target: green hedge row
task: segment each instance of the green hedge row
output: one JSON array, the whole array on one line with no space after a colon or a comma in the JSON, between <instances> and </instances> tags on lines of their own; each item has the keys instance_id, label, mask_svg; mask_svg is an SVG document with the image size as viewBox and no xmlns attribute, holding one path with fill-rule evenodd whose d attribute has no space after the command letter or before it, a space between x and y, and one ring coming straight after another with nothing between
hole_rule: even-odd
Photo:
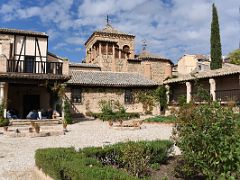
<instances>
[{"instance_id":1,"label":"green hedge row","mask_svg":"<svg viewBox=\"0 0 240 180\"><path fill-rule=\"evenodd\" d=\"M122 155L120 151L131 143L131 141L127 143L118 143L114 145L105 146L104 148L98 147L90 147L80 150L80 154L81 153L85 154L88 157L92 157L96 158L100 160L104 163L104 161L108 164L116 164L120 165L121 163L121 158L120 158ZM136 143L140 144L146 150L144 151L149 151L151 155L150 158L150 162L151 164L158 163L164 163L167 159L169 153L173 144L171 141L165 140L156 140L152 141L140 141ZM113 162L107 162L107 160L111 160Z\"/></svg>"},{"instance_id":2,"label":"green hedge row","mask_svg":"<svg viewBox=\"0 0 240 180\"><path fill-rule=\"evenodd\" d=\"M121 180L133 180L137 178L131 176L125 172L114 168L110 166L105 166L99 161L95 158L87 157L81 153L77 153L73 148L49 148L47 149L41 149L37 150L35 156L35 160L36 166L51 177L56 180L65 180L69 179L74 180L95 180L96 178L100 180L108 180L112 179Z\"/></svg>"},{"instance_id":3,"label":"green hedge row","mask_svg":"<svg viewBox=\"0 0 240 180\"><path fill-rule=\"evenodd\" d=\"M172 116L155 116L157 117L153 117L145 119L144 122L160 122L171 123L175 123L176 121L176 117Z\"/></svg>"},{"instance_id":4,"label":"green hedge row","mask_svg":"<svg viewBox=\"0 0 240 180\"><path fill-rule=\"evenodd\" d=\"M0 118L0 127L8 126L10 122L9 121L9 120L4 118Z\"/></svg>"},{"instance_id":5,"label":"green hedge row","mask_svg":"<svg viewBox=\"0 0 240 180\"><path fill-rule=\"evenodd\" d=\"M89 112L85 114L88 116L92 116L90 117L98 118L104 121L108 121L110 120L114 121L123 120L127 120L135 118L139 118L140 116L140 114L139 113L129 112L130 113L126 112L125 113L117 112L113 112L112 114L98 113Z\"/></svg>"},{"instance_id":6,"label":"green hedge row","mask_svg":"<svg viewBox=\"0 0 240 180\"><path fill-rule=\"evenodd\" d=\"M108 180L112 179L117 180L133 180L138 178L132 176L122 169L123 163L121 159L122 154L121 150L129 144L134 142L130 142L126 143L120 143L113 145L101 147L92 147L81 149L78 153L72 148L56 148L40 149L36 151L35 158L35 162L37 167L43 170L47 174L53 178L59 180L65 179L78 180L76 179L88 180L97 179ZM157 141L141 141L135 143L141 144L145 151L151 152L150 163L152 164L157 163L161 163L165 162L168 155L173 144L169 141L155 140Z\"/></svg>"}]
</instances>

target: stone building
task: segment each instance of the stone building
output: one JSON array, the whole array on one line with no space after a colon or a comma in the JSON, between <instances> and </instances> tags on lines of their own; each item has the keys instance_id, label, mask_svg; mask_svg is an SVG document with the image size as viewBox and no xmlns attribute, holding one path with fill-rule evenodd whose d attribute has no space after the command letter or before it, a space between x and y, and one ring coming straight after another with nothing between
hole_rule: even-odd
<instances>
[{"instance_id":1,"label":"stone building","mask_svg":"<svg viewBox=\"0 0 240 180\"><path fill-rule=\"evenodd\" d=\"M56 102L53 94L47 89L46 84L51 85L62 83L70 79L68 62L67 62L53 54L48 52L48 35L41 32L37 32L21 30L0 28L0 104L5 105L5 115L6 113L6 109L15 109L18 113L18 118L26 118L27 113L31 110L35 109L36 110L41 108L46 109L54 106Z\"/></svg>"},{"instance_id":2,"label":"stone building","mask_svg":"<svg viewBox=\"0 0 240 180\"><path fill-rule=\"evenodd\" d=\"M141 114L144 114L143 104L136 101L136 95L140 92L156 89L167 77L171 76L173 63L169 59L156 55L152 54L144 49L139 55L135 55L135 36L121 32L115 29L108 23L102 30L96 31L88 38L85 44L86 50L86 54L85 63L70 63L69 67L71 78L67 83L66 96L71 104L72 109L72 113L80 113L84 114L89 111L94 112L99 112L100 110L99 103L101 100L118 101L125 107L128 112L137 112ZM153 114L160 114L159 105L156 104L152 111Z\"/></svg>"},{"instance_id":3,"label":"stone building","mask_svg":"<svg viewBox=\"0 0 240 180\"><path fill-rule=\"evenodd\" d=\"M213 70L207 70L199 72L192 73L177 76L177 77L166 80L164 83L169 90L169 103L172 105L177 105L180 96L185 96L187 102L194 100L198 102L198 99L195 99L199 87L203 89L210 94L214 101L219 101L223 104L228 103L233 101L239 104L240 100L240 66L228 63L224 63L222 68Z\"/></svg>"},{"instance_id":4,"label":"stone building","mask_svg":"<svg viewBox=\"0 0 240 180\"><path fill-rule=\"evenodd\" d=\"M49 87L58 84L66 83L66 99L71 105L73 114L84 114L88 111L99 112L99 100L110 100L119 101L130 112L135 112L144 113L143 104L136 101L136 93L155 89L163 83L164 79L171 75L171 68L173 64L169 59L152 54L145 50L138 55L135 54L135 36L120 32L107 23L106 27L100 31L95 31L87 40L85 44L86 48L86 63L71 63L56 55L48 52L48 35L44 33L30 31L11 29L0 29L0 103L6 105L6 109L15 109L18 113L20 118L25 118L28 112L33 109L42 109L55 108L58 102L55 95L50 91ZM159 114L159 104L151 110L153 114Z\"/></svg>"},{"instance_id":5,"label":"stone building","mask_svg":"<svg viewBox=\"0 0 240 180\"><path fill-rule=\"evenodd\" d=\"M173 63L167 58L157 55L152 54L145 49L138 55L135 54L135 36L130 34L123 33L115 29L108 23L102 30L96 31L88 38L85 44L86 50L86 64L92 64L99 65L102 71L121 72L135 72L139 73L152 80L162 85L163 80L167 77L171 76Z\"/></svg>"},{"instance_id":6,"label":"stone building","mask_svg":"<svg viewBox=\"0 0 240 180\"><path fill-rule=\"evenodd\" d=\"M204 55L200 54L184 54L179 60L176 67L177 67L177 72L180 74L186 74L208 70L210 69L210 61L209 56Z\"/></svg>"}]
</instances>

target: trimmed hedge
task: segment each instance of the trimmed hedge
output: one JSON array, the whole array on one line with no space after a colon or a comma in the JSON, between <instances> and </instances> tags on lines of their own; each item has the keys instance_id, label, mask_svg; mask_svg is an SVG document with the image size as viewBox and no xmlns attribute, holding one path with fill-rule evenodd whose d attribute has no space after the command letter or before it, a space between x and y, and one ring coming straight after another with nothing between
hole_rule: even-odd
<instances>
[{"instance_id":1,"label":"trimmed hedge","mask_svg":"<svg viewBox=\"0 0 240 180\"><path fill-rule=\"evenodd\" d=\"M124 143L118 143L114 145L104 146L104 148L98 147L90 147L80 150L80 154L81 153L85 154L88 157L92 157L96 158L100 160L104 163L104 160L109 159L111 159L111 162L115 162L115 163L120 165L121 163L120 157L122 156L121 151L121 149L127 146L128 144L133 143L131 140L130 142ZM150 158L150 162L151 164L156 163L165 163L170 152L173 145L174 144L170 141L166 140L157 140L153 141L138 141L137 143L141 144L145 149L145 151L149 151L151 155ZM105 163L108 164L115 164L113 163Z\"/></svg>"},{"instance_id":2,"label":"trimmed hedge","mask_svg":"<svg viewBox=\"0 0 240 180\"><path fill-rule=\"evenodd\" d=\"M130 113L126 112L124 113L118 112L114 112L111 114L98 113L88 112L87 115L95 118L98 118L104 121L112 120L113 121L123 120L127 120L135 118L139 118L140 116L140 114L139 113L129 112Z\"/></svg>"},{"instance_id":3,"label":"trimmed hedge","mask_svg":"<svg viewBox=\"0 0 240 180\"><path fill-rule=\"evenodd\" d=\"M137 142L119 143L114 145L104 146L104 148L98 147L90 147L82 149L78 152L75 151L74 148L57 148L37 149L35 156L35 162L37 167L43 170L43 172L47 174L51 177L58 180L63 179L67 179L76 180L80 179L85 180L92 180L96 179L108 180L112 179L117 180L132 180L139 179L129 174L124 170L124 164L121 157L122 155L122 151L127 145L135 143L135 144L140 143L144 150L150 152L150 163L152 164L165 162L173 143L168 141L155 140L157 141L143 141Z\"/></svg>"},{"instance_id":4,"label":"trimmed hedge","mask_svg":"<svg viewBox=\"0 0 240 180\"><path fill-rule=\"evenodd\" d=\"M137 178L130 176L125 172L114 168L110 166L105 166L99 161L95 158L87 157L84 154L78 153L72 148L49 148L47 149L40 149L36 151L35 158L35 162L37 167L54 179L59 180L67 179L76 180L95 180L96 178L104 180L110 179L123 180L133 180Z\"/></svg>"},{"instance_id":5,"label":"trimmed hedge","mask_svg":"<svg viewBox=\"0 0 240 180\"><path fill-rule=\"evenodd\" d=\"M144 122L158 122L171 123L175 123L176 121L176 117L172 116L155 116L157 117L153 117L145 119Z\"/></svg>"},{"instance_id":6,"label":"trimmed hedge","mask_svg":"<svg viewBox=\"0 0 240 180\"><path fill-rule=\"evenodd\" d=\"M10 122L9 123L9 119L1 118L0 119L0 127L8 126Z\"/></svg>"}]
</instances>

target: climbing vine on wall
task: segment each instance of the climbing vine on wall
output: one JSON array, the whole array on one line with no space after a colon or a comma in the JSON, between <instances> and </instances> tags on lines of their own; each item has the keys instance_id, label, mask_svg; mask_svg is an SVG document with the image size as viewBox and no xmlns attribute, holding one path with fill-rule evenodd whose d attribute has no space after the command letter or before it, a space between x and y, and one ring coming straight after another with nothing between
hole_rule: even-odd
<instances>
[{"instance_id":1,"label":"climbing vine on wall","mask_svg":"<svg viewBox=\"0 0 240 180\"><path fill-rule=\"evenodd\" d=\"M152 111L154 107L156 102L154 94L154 90L147 90L143 91L137 91L136 94L136 98L141 104L142 102L144 113L147 114L152 114Z\"/></svg>"}]
</instances>

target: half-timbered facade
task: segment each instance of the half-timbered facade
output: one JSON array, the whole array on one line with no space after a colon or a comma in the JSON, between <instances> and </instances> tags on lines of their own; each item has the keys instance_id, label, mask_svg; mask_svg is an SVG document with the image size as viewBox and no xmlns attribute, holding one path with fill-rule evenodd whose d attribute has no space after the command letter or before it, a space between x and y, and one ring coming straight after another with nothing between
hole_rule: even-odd
<instances>
[{"instance_id":1,"label":"half-timbered facade","mask_svg":"<svg viewBox=\"0 0 240 180\"><path fill-rule=\"evenodd\" d=\"M48 36L46 33L11 29L0 29L0 103L5 104L6 109L15 109L18 113L20 118L25 118L27 113L31 110L52 108L55 104L53 94L45 87L66 81L69 79L68 72L68 63L54 54L48 53Z\"/></svg>"}]
</instances>

